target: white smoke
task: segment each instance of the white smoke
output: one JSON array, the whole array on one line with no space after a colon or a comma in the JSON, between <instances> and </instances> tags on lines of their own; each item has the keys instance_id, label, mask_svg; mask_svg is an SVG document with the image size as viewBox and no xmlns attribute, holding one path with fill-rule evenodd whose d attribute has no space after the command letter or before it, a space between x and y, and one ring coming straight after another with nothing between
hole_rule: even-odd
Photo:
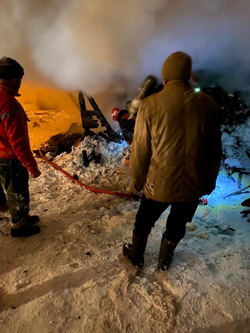
<instances>
[{"instance_id":1,"label":"white smoke","mask_svg":"<svg viewBox=\"0 0 250 333\"><path fill-rule=\"evenodd\" d=\"M1 56L6 55L15 58L25 66L26 78L43 82L50 80L63 89L86 89L91 92L97 92L112 84L118 86L120 82L139 84L143 77L149 74L155 74L159 76L162 63L171 52L179 50L189 53L192 57L195 69L203 69L220 72L223 82L233 89L242 88L250 83L248 72L250 61L249 53L250 47L250 40L248 36L250 25L248 15L250 8L250 0L177 0L173 1L159 0L41 0L35 1L31 0L1 0L0 20L1 24L0 41Z\"/></svg>"}]
</instances>

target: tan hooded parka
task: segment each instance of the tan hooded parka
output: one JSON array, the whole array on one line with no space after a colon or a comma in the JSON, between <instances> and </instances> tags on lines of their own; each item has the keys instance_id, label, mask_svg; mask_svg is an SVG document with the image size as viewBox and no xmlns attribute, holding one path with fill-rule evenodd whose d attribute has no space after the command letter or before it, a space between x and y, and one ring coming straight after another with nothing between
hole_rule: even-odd
<instances>
[{"instance_id":1,"label":"tan hooded parka","mask_svg":"<svg viewBox=\"0 0 250 333\"><path fill-rule=\"evenodd\" d=\"M144 188L145 197L162 202L184 202L196 200L202 196L210 193L214 190L220 166L221 154L220 114L216 102L210 97L202 92L196 93L187 80L170 80L164 87L163 91L146 98L142 103L137 116L132 149L130 167L132 180L131 185L131 192L139 191Z\"/></svg>"}]
</instances>

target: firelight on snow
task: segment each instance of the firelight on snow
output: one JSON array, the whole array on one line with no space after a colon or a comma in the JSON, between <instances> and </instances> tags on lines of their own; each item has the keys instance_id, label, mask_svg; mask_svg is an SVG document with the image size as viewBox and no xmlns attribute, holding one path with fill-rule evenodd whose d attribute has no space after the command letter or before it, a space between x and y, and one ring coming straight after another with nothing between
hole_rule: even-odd
<instances>
[{"instance_id":1,"label":"firelight on snow","mask_svg":"<svg viewBox=\"0 0 250 333\"><path fill-rule=\"evenodd\" d=\"M192 222L187 224L187 234L177 249L172 266L168 273L156 273L155 266L161 237L169 211L164 212L154 227L149 239L149 249L145 255L146 266L141 274L133 267L121 259L121 245L124 240L129 240L139 202L110 196L94 194L74 184L62 174L48 165L41 162L39 166L43 174L36 180L31 180L30 187L31 195L33 199L31 209L39 213L43 227L43 232L35 238L11 243L11 252L7 235L8 221L1 221L0 282L1 299L0 318L0 332L12 333L16 331L25 332L125 332L128 326L130 332L140 332L151 333L157 323L157 332L189 332L191 327L198 331L210 332L245 333L249 332L250 302L249 293L250 277L249 273L250 251L249 239L250 224L240 216L241 207L240 202L249 197L249 192L223 199L225 195L237 190L237 184L222 171L219 176L216 189L208 198L208 205L200 206ZM129 178L124 172L118 175L115 171L122 164L127 148L124 143L120 144L108 142L102 138L87 137L69 154L63 153L55 158L55 162L71 174L77 175L79 179L92 185L98 184L102 187L116 189L125 189ZM87 168L83 165L82 155L83 148L89 153L93 151L102 156L99 164L91 162ZM250 177L244 174L243 185L250 183ZM227 150L230 158L231 151Z\"/></svg>"},{"instance_id":2,"label":"firelight on snow","mask_svg":"<svg viewBox=\"0 0 250 333\"><path fill-rule=\"evenodd\" d=\"M188 222L186 235L176 250L173 263L168 272L160 273L156 269L161 237L164 231L169 210L165 211L156 223L149 237L144 269L139 271L124 260L121 252L122 244L130 238L140 202L128 198L94 193L74 183L61 172L65 171L80 182L93 187L113 191L128 192L130 181L128 169L123 163L129 148L125 141L114 142L92 133L84 137L57 154L50 150L45 156L60 168L56 169L37 157L41 176L30 180L31 212L39 215L42 232L31 238L12 240L9 234L9 216L5 212L0 214L0 333L27 332L52 333L138 333L250 333L250 216L243 216L241 203L250 197L248 190L226 197L250 184L250 111L240 101L240 94L231 92L240 89L249 91L250 41L247 37L250 27L249 12L250 0L171 1L151 0L104 1L100 0L49 0L26 1L2 0L0 14L0 49L2 54L16 58L25 68L24 82L18 99L23 106L30 121L28 125L32 150L37 150L51 138L66 132L71 125L83 123L76 92L82 89L94 96L111 127L119 126L111 121L110 110L115 106L125 106L126 100L136 98L136 89L142 78L151 73L160 77L161 65L168 54L181 49L192 56L197 82L193 79L195 92L210 92L219 105L223 115L222 133L223 159L215 190L210 195L203 198L192 221ZM231 168L232 174L228 174L225 163ZM86 112L91 111L86 99ZM38 83L47 88L36 87Z\"/></svg>"}]
</instances>

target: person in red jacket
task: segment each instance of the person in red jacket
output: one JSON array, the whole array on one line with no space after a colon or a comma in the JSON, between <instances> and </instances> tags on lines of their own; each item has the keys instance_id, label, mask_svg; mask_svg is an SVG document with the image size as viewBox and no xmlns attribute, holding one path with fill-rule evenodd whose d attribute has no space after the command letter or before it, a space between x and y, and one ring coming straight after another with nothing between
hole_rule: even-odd
<instances>
[{"instance_id":1,"label":"person in red jacket","mask_svg":"<svg viewBox=\"0 0 250 333\"><path fill-rule=\"evenodd\" d=\"M130 117L130 115L127 109L125 109L113 108L111 112L111 116L113 120L118 122L121 129L123 138L127 143L129 146L124 162L125 165L129 166L130 155L131 153L131 148L130 146L132 142L135 124L135 119L134 117ZM129 100L126 104L131 103Z\"/></svg>"},{"instance_id":2,"label":"person in red jacket","mask_svg":"<svg viewBox=\"0 0 250 333\"><path fill-rule=\"evenodd\" d=\"M34 235L40 231L39 226L33 224L39 221L39 216L29 216L29 186L28 184L30 172L32 178L38 178L41 174L31 151L28 133L28 128L27 124L28 120L27 116L21 104L14 98L21 95L18 93L24 73L22 66L14 59L3 56L0 60L0 184L0 197L1 201L0 204L4 205L8 204L9 210L11 217L11 233L12 237L29 236ZM5 194L4 189L7 195L8 203Z\"/></svg>"},{"instance_id":3,"label":"person in red jacket","mask_svg":"<svg viewBox=\"0 0 250 333\"><path fill-rule=\"evenodd\" d=\"M135 124L135 120L133 117L131 118L129 113L127 109L122 109L122 110L116 107L111 110L111 116L113 120L113 121L117 121L119 123L122 133L122 135L124 139L127 143L129 145L131 144L133 139L133 135Z\"/></svg>"}]
</instances>

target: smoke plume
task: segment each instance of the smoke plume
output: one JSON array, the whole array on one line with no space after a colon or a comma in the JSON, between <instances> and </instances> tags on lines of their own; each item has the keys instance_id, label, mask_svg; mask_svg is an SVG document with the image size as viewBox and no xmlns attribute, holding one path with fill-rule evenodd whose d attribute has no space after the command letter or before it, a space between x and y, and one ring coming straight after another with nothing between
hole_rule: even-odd
<instances>
[{"instance_id":1,"label":"smoke plume","mask_svg":"<svg viewBox=\"0 0 250 333\"><path fill-rule=\"evenodd\" d=\"M218 83L230 89L239 89L250 90L249 64L250 39L248 37L250 26L248 15L250 8L249 0L149 0L35 0L1 0L0 20L1 24L0 39L0 56L6 55L17 59L25 68L26 78L41 84L50 83L64 89L85 89L91 92L97 92L109 87L124 89L125 86L138 85L147 74L154 74L160 76L161 65L171 52L180 50L189 53L192 57L195 70L205 70L216 75Z\"/></svg>"}]
</instances>

